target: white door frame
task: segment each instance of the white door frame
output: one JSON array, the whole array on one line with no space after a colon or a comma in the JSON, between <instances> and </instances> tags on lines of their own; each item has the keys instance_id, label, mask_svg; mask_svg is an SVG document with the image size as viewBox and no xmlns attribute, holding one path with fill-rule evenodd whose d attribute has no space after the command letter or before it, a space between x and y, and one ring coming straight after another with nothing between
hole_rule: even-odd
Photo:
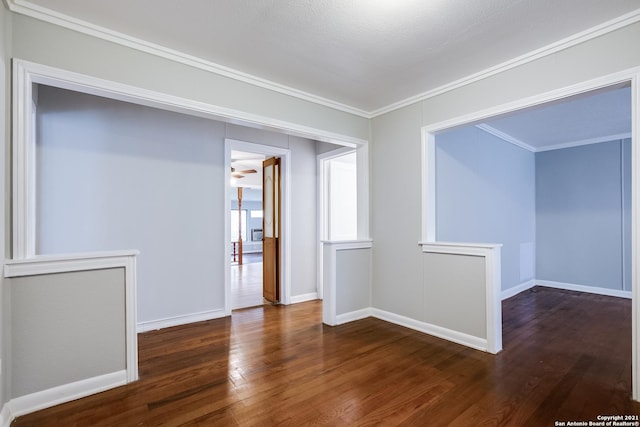
<instances>
[{"instance_id":1,"label":"white door frame","mask_svg":"<svg viewBox=\"0 0 640 427\"><path fill-rule=\"evenodd\" d=\"M323 299L323 241L327 240L327 224L328 220L327 216L328 194L326 170L326 162L335 158L343 156L358 151L353 147L342 147L331 151L317 155L317 216L318 220L317 233L317 293L319 299Z\"/></svg>"},{"instance_id":2,"label":"white door frame","mask_svg":"<svg viewBox=\"0 0 640 427\"><path fill-rule=\"evenodd\" d=\"M280 286L281 303L288 305L291 300L291 150L272 146L225 138L225 253L225 314L230 316L232 312L231 295L231 259L232 255L230 244L231 239L230 230L231 188L230 184L231 174L231 150L253 153L281 158L281 248L280 269L281 273Z\"/></svg>"},{"instance_id":3,"label":"white door frame","mask_svg":"<svg viewBox=\"0 0 640 427\"><path fill-rule=\"evenodd\" d=\"M638 314L640 298L640 274L639 268L640 244L640 128L640 66L634 68L538 95L425 126L422 129L422 242L436 243L435 192L435 139L436 133L455 127L486 119L498 115L538 105L578 94L621 83L630 83L632 94L632 134L631 138L632 150L631 166L632 170L632 262L632 398L640 402L640 318ZM498 291L492 298L491 304L487 303L487 316L491 316L500 327L498 333L502 334L501 317L501 295ZM496 308L491 310L490 305Z\"/></svg>"}]
</instances>

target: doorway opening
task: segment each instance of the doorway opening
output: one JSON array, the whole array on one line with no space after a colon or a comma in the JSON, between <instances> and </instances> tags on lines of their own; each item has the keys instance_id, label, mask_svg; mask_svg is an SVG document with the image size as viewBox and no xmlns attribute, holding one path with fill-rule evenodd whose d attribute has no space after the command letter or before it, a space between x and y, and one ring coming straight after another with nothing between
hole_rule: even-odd
<instances>
[{"instance_id":1,"label":"doorway opening","mask_svg":"<svg viewBox=\"0 0 640 427\"><path fill-rule=\"evenodd\" d=\"M454 215L464 215L464 209L446 210L438 193L446 183L441 176L443 164L450 161L448 173L457 187L463 174L473 186L486 186L484 194L477 189L463 192L459 187L453 192L474 198L477 202L469 212L477 220L486 217L497 230L512 226L511 231L501 231L518 240L503 243L502 291L487 296L495 308L487 309L487 316L495 320L499 327L496 332L502 337L501 300L538 285L556 288L629 298L637 292L632 265L637 246L631 223L637 191L634 179L638 153L633 136L637 118L633 116L635 80L615 77L608 81L604 79L520 102L518 109L513 105L500 109L493 109L423 128L425 156L423 234L425 242L458 239L452 234L461 231L450 223ZM528 180L534 184L529 192L532 209L531 227L507 222L504 212L513 208L515 197L506 198L506 189L519 196L525 193L515 188ZM454 160L455 142L445 150L437 145L438 137L447 132L455 132L467 139L473 133L486 140L493 138L494 153L483 151L478 144L471 144L464 160ZM511 178L502 191L486 184L505 168L517 169L519 180ZM487 228L477 222L462 220L465 224L486 235L473 240L460 236L457 241L487 241L502 243L498 237L486 237ZM480 175L476 160L483 155L486 167L495 160L489 179ZM568 106L584 104L583 120L576 120L575 111L566 116L560 113ZM612 119L603 133L585 134L602 125L599 121L608 117ZM496 216L488 213L499 205L498 198L507 202ZM633 381L635 385L637 375L635 350L629 361L634 365ZM546 134L550 138L542 144L529 136ZM499 139L508 142L500 154L495 142ZM634 323L632 345L635 349L637 329ZM547 123L528 119L547 116ZM529 178L524 177L522 164L530 170ZM603 215L608 215L609 229L604 229L604 220ZM567 203L571 198L579 203L573 207ZM608 97L613 103L601 109ZM561 141L569 132L574 132L573 137ZM587 106L588 101L598 98L599 102ZM514 151L514 156L507 158L505 151ZM610 271L604 272L604 263L610 264ZM606 208L602 206L608 199L610 206ZM580 263L575 262L577 257L584 257ZM595 180L597 173L604 179ZM638 389L633 385L634 396Z\"/></svg>"},{"instance_id":2,"label":"doorway opening","mask_svg":"<svg viewBox=\"0 0 640 427\"><path fill-rule=\"evenodd\" d=\"M290 213L289 176L288 172L290 151L286 149L241 141L226 139L225 143L227 171L226 192L227 215L225 216L226 240L226 310L229 315L232 310L257 306L267 303L286 303L290 297L289 283L290 271L289 233ZM274 169L271 165L276 158L278 163L277 172L277 191L274 195ZM273 242L274 233L278 242ZM274 205L279 206L274 211Z\"/></svg>"},{"instance_id":3,"label":"doorway opening","mask_svg":"<svg viewBox=\"0 0 640 427\"><path fill-rule=\"evenodd\" d=\"M262 231L263 225L262 172L262 164L266 156L262 154L231 150L231 177L229 182L231 199L230 222L231 244L231 287L232 309L238 309L262 305L264 301L262 288L263 284L263 252Z\"/></svg>"}]
</instances>

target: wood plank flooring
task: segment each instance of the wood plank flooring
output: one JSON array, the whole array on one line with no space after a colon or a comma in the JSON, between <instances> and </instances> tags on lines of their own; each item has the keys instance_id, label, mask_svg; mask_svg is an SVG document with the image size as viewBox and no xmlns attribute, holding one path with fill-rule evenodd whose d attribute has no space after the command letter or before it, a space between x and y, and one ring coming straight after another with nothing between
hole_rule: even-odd
<instances>
[{"instance_id":1,"label":"wood plank flooring","mask_svg":"<svg viewBox=\"0 0 640 427\"><path fill-rule=\"evenodd\" d=\"M233 310L237 309L257 306L264 304L263 293L263 265L261 261L257 262L246 263L242 265L231 265L231 304Z\"/></svg>"},{"instance_id":2,"label":"wood plank flooring","mask_svg":"<svg viewBox=\"0 0 640 427\"><path fill-rule=\"evenodd\" d=\"M332 328L321 325L321 303L317 301L288 306L265 306L234 312L233 317L146 333L139 336L140 381L123 387L18 418L13 426L267 426L276 425L293 426L316 425L341 426L379 425L436 426L553 426L556 421L596 421L597 415L640 415L640 405L630 400L631 362L631 304L629 300L542 288L535 288L503 302L504 352L494 356L371 318Z\"/></svg>"}]
</instances>

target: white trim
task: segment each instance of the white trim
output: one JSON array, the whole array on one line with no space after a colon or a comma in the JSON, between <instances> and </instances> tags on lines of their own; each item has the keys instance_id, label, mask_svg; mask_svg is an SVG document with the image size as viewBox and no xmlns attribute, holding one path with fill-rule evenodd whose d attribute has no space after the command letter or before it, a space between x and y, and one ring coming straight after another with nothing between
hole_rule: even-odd
<instances>
[{"instance_id":1,"label":"white trim","mask_svg":"<svg viewBox=\"0 0 640 427\"><path fill-rule=\"evenodd\" d=\"M501 297L501 244L466 243L444 242L438 242L434 243L426 242L421 242L422 250L423 253L438 253L484 257L485 263L485 302L486 312L485 316L486 334L486 346L485 350L491 353L496 354L502 350L502 320Z\"/></svg>"},{"instance_id":2,"label":"white trim","mask_svg":"<svg viewBox=\"0 0 640 427\"><path fill-rule=\"evenodd\" d=\"M12 414L9 406L7 402L2 406L2 410L0 412L0 427L10 427L10 425L15 418L16 417Z\"/></svg>"},{"instance_id":3,"label":"white trim","mask_svg":"<svg viewBox=\"0 0 640 427\"><path fill-rule=\"evenodd\" d=\"M556 150L606 142L631 138L631 132L609 135L581 140L572 141L539 147L535 147L530 145L484 123L481 123L474 126L504 141L534 153Z\"/></svg>"},{"instance_id":4,"label":"white trim","mask_svg":"<svg viewBox=\"0 0 640 427\"><path fill-rule=\"evenodd\" d=\"M137 325L137 332L140 333L187 324L198 322L226 317L225 310L221 309L216 310L212 310L189 314L148 321L139 322Z\"/></svg>"},{"instance_id":5,"label":"white trim","mask_svg":"<svg viewBox=\"0 0 640 427\"><path fill-rule=\"evenodd\" d=\"M121 251L75 254L47 256L40 256L32 258L19 260L5 260L4 271L4 277L7 278L59 273L96 270L112 268L124 268L125 276L125 302L126 348L127 382L138 380L138 352L136 328L137 317L136 292L137 286L136 257L139 253L136 249L128 251Z\"/></svg>"},{"instance_id":6,"label":"white trim","mask_svg":"<svg viewBox=\"0 0 640 427\"><path fill-rule=\"evenodd\" d=\"M123 385L127 384L127 375L125 370L86 379L52 388L12 399L4 405L9 407L9 413L10 417L14 418L43 409L105 391Z\"/></svg>"},{"instance_id":7,"label":"white trim","mask_svg":"<svg viewBox=\"0 0 640 427\"><path fill-rule=\"evenodd\" d=\"M543 280L536 280L534 285L558 289L581 292L622 298L631 299L633 292L592 286L567 283Z\"/></svg>"},{"instance_id":8,"label":"white trim","mask_svg":"<svg viewBox=\"0 0 640 427\"><path fill-rule=\"evenodd\" d=\"M35 180L35 145L32 125L33 119L32 88L31 79L21 63L14 60L13 65L13 127L12 131L13 137L12 143L13 189L13 258L25 258L31 256L35 253Z\"/></svg>"},{"instance_id":9,"label":"white trim","mask_svg":"<svg viewBox=\"0 0 640 427\"><path fill-rule=\"evenodd\" d=\"M431 133L422 132L421 156L423 160L421 163L421 173L422 183L421 187L422 229L421 238L423 242L436 242L436 230L436 151L435 134Z\"/></svg>"},{"instance_id":10,"label":"white trim","mask_svg":"<svg viewBox=\"0 0 640 427\"><path fill-rule=\"evenodd\" d=\"M419 242L423 252L436 253L455 254L477 256L487 256L488 251L491 251L497 248L502 248L502 244L470 243L460 242Z\"/></svg>"},{"instance_id":11,"label":"white trim","mask_svg":"<svg viewBox=\"0 0 640 427\"><path fill-rule=\"evenodd\" d=\"M632 141L631 148L632 152L631 165L632 182L631 186L632 192L631 220L632 224L631 264L632 276L631 284L632 300L632 399L640 402L640 350L637 346L640 346L640 273L639 269L640 245L640 169L640 128L640 70L631 78L632 112Z\"/></svg>"},{"instance_id":12,"label":"white trim","mask_svg":"<svg viewBox=\"0 0 640 427\"><path fill-rule=\"evenodd\" d=\"M546 146L538 148L535 152L541 152L562 149L576 147L580 146L612 141L621 140L631 138L631 132L624 133L611 135L600 137L585 139L583 140L571 141L550 146Z\"/></svg>"},{"instance_id":13,"label":"white trim","mask_svg":"<svg viewBox=\"0 0 640 427\"><path fill-rule=\"evenodd\" d=\"M44 255L26 259L5 260L4 271L5 278L69 272L124 267L128 266L129 257L134 257L139 255L139 251L135 250L122 251L86 253L62 255Z\"/></svg>"},{"instance_id":14,"label":"white trim","mask_svg":"<svg viewBox=\"0 0 640 427\"><path fill-rule=\"evenodd\" d=\"M18 13L117 44L179 63L252 85L258 87L352 114L368 119L372 116L362 109L351 106L253 75L201 58L172 49L81 20L40 6L24 0L7 0L8 7L13 13Z\"/></svg>"},{"instance_id":15,"label":"white trim","mask_svg":"<svg viewBox=\"0 0 640 427\"><path fill-rule=\"evenodd\" d=\"M300 303L316 300L318 300L318 294L317 292L313 292L311 293L303 294L299 295L291 296L290 301L291 304L295 304Z\"/></svg>"},{"instance_id":16,"label":"white trim","mask_svg":"<svg viewBox=\"0 0 640 427\"><path fill-rule=\"evenodd\" d=\"M487 340L477 337L424 322L400 315L375 308L372 308L372 316L379 319L398 325L402 326L440 338L459 344L479 350L488 351L488 345Z\"/></svg>"},{"instance_id":17,"label":"white trim","mask_svg":"<svg viewBox=\"0 0 640 427\"><path fill-rule=\"evenodd\" d=\"M327 238L327 215L328 198L326 170L326 161L349 154L356 151L353 147L342 147L337 149L316 155L317 184L316 188L317 194L317 237L317 269L316 286L319 299L323 299L323 246L322 241Z\"/></svg>"},{"instance_id":18,"label":"white trim","mask_svg":"<svg viewBox=\"0 0 640 427\"><path fill-rule=\"evenodd\" d=\"M371 119L379 116L451 91L537 60L601 36L640 21L640 8L631 12L546 46L491 67L479 72L405 99L387 106L370 112Z\"/></svg>"},{"instance_id":19,"label":"white trim","mask_svg":"<svg viewBox=\"0 0 640 427\"><path fill-rule=\"evenodd\" d=\"M481 123L474 126L504 141L512 144L518 147L522 148L531 152L535 152L538 150L536 148L516 138L493 127L484 123Z\"/></svg>"},{"instance_id":20,"label":"white trim","mask_svg":"<svg viewBox=\"0 0 640 427\"><path fill-rule=\"evenodd\" d=\"M230 219L228 214L230 210L231 188L229 184L231 176L231 151L236 150L266 155L277 156L281 158L281 237L281 258L280 267L281 275L280 279L281 303L286 305L290 304L291 292L291 225L292 221L291 210L291 192L292 188L291 163L291 150L272 146L225 138L225 259L226 264L225 273L225 312L230 316L232 311L231 298L231 252L230 245L226 243L230 241Z\"/></svg>"},{"instance_id":21,"label":"white trim","mask_svg":"<svg viewBox=\"0 0 640 427\"><path fill-rule=\"evenodd\" d=\"M531 280L527 281L513 287L503 290L501 295L501 299L504 300L508 299L520 293L528 290L537 285L534 279Z\"/></svg>"},{"instance_id":22,"label":"white trim","mask_svg":"<svg viewBox=\"0 0 640 427\"><path fill-rule=\"evenodd\" d=\"M426 135L435 133L449 129L458 126L481 121L492 117L557 100L571 96L622 83L628 83L636 73L640 72L640 67L632 67L632 68L568 86L492 107L438 122L429 124L422 127L423 135L423 144Z\"/></svg>"},{"instance_id":23,"label":"white trim","mask_svg":"<svg viewBox=\"0 0 640 427\"><path fill-rule=\"evenodd\" d=\"M372 316L373 309L370 307L366 308L347 313L341 314L336 316L336 325L339 325L359 320L367 318Z\"/></svg>"}]
</instances>

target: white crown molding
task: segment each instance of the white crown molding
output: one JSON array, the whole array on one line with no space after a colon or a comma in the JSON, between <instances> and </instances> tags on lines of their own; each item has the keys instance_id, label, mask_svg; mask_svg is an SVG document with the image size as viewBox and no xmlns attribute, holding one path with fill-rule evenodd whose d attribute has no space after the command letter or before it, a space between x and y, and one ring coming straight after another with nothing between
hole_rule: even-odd
<instances>
[{"instance_id":1,"label":"white crown molding","mask_svg":"<svg viewBox=\"0 0 640 427\"><path fill-rule=\"evenodd\" d=\"M371 118L370 114L364 110L335 101L278 83L246 73L182 52L99 26L40 6L24 0L5 0L11 12L17 13L72 30L167 59L239 81L338 110L365 118Z\"/></svg>"},{"instance_id":2,"label":"white crown molding","mask_svg":"<svg viewBox=\"0 0 640 427\"><path fill-rule=\"evenodd\" d=\"M475 125L477 128L482 130L496 137L514 145L524 149L532 152L536 152L537 150L536 148L516 138L493 127L483 123Z\"/></svg>"},{"instance_id":3,"label":"white crown molding","mask_svg":"<svg viewBox=\"0 0 640 427\"><path fill-rule=\"evenodd\" d=\"M433 89L413 96L373 111L369 113L372 118L448 92L498 74L550 55L632 24L640 21L640 8L626 14L538 49L470 75Z\"/></svg>"},{"instance_id":4,"label":"white crown molding","mask_svg":"<svg viewBox=\"0 0 640 427\"><path fill-rule=\"evenodd\" d=\"M372 111L367 111L255 76L191 55L83 21L34 4L24 0L5 0L10 12L17 13L138 50L253 85L369 119L442 94L536 60L640 21L640 8L626 14L546 46L473 74Z\"/></svg>"},{"instance_id":5,"label":"white crown molding","mask_svg":"<svg viewBox=\"0 0 640 427\"><path fill-rule=\"evenodd\" d=\"M474 126L502 140L534 153L556 150L606 142L631 138L631 132L609 135L598 137L566 142L542 147L534 147L522 141L487 124L482 123Z\"/></svg>"},{"instance_id":6,"label":"white crown molding","mask_svg":"<svg viewBox=\"0 0 640 427\"><path fill-rule=\"evenodd\" d=\"M567 142L538 148L535 152L541 152L575 147L580 146L600 143L625 139L631 138L632 135L630 131L625 133L610 135L599 137Z\"/></svg>"}]
</instances>

